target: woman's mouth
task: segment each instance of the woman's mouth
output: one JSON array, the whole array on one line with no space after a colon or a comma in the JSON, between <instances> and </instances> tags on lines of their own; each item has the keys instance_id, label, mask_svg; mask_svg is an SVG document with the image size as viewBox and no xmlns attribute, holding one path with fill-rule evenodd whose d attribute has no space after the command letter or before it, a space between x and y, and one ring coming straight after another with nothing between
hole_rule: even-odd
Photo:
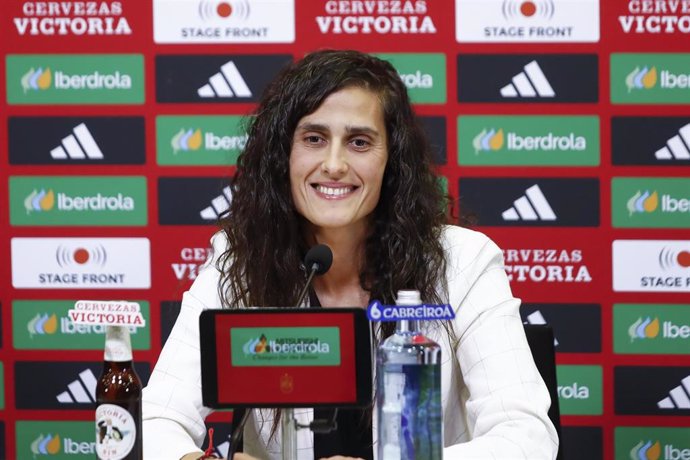
<instances>
[{"instance_id":1,"label":"woman's mouth","mask_svg":"<svg viewBox=\"0 0 690 460\"><path fill-rule=\"evenodd\" d=\"M333 186L329 186L318 184L313 184L312 186L316 191L318 193L328 198L339 198L344 196L354 191L357 187L350 185Z\"/></svg>"}]
</instances>

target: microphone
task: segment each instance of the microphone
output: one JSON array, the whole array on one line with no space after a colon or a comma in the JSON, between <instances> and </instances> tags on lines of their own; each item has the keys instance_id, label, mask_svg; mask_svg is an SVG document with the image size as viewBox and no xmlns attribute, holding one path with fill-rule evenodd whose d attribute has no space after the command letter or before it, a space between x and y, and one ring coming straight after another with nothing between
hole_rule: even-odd
<instances>
[{"instance_id":1,"label":"microphone","mask_svg":"<svg viewBox=\"0 0 690 460\"><path fill-rule=\"evenodd\" d=\"M298 298L298 300L295 306L299 307L302 303L306 295L314 275L323 275L329 270L332 264L333 256L331 249L327 245L319 244L309 249L305 257L304 262L305 269L309 271L308 279Z\"/></svg>"}]
</instances>

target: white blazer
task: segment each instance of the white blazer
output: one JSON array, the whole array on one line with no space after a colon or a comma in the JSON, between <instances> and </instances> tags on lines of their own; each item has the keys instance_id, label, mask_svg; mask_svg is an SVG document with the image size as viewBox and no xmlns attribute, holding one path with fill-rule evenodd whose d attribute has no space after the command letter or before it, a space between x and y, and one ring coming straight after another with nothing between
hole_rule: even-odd
<instances>
[{"instance_id":1,"label":"white blazer","mask_svg":"<svg viewBox=\"0 0 690 460\"><path fill-rule=\"evenodd\" d=\"M550 399L547 389L534 364L519 314L520 301L512 296L499 248L482 233L447 225L442 232L442 243L447 253L446 287L440 286L439 291L456 310L456 318L453 324L457 345L453 347L444 329L426 330L425 334L442 346L442 397L444 436L444 458L463 460L478 459L509 460L554 460L557 452L559 438L547 415ZM222 308L218 292L219 273L215 267L215 258L225 250L226 243L222 233L212 239L215 256L201 271L189 291L184 294L180 313L143 393L143 422L144 459L178 459L186 453L197 451L206 434L204 420L212 411L202 405L200 367L198 318L201 310ZM280 430L269 440L272 425L271 410L254 410L245 426L243 451L261 459L281 459ZM313 434L308 430L299 430L297 441L299 460L313 460ZM295 410L297 420L307 424L313 418L313 410ZM374 425L374 443L377 431Z\"/></svg>"}]
</instances>

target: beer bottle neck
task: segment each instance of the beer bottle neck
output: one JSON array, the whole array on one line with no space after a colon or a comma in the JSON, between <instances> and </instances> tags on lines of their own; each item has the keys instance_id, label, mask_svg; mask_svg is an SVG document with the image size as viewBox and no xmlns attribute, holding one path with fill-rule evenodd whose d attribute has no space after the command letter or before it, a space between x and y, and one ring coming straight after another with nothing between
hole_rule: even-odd
<instances>
[{"instance_id":1,"label":"beer bottle neck","mask_svg":"<svg viewBox=\"0 0 690 460\"><path fill-rule=\"evenodd\" d=\"M121 326L106 326L106 339L104 357L104 361L109 362L119 362L117 363L130 362L133 360L132 350L129 332L128 328Z\"/></svg>"}]
</instances>

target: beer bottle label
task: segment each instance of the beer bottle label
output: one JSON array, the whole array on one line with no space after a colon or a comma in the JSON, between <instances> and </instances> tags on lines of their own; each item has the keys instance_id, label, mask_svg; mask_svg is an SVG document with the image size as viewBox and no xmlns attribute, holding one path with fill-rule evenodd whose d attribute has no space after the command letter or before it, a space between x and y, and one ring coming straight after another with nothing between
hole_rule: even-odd
<instances>
[{"instance_id":1,"label":"beer bottle label","mask_svg":"<svg viewBox=\"0 0 690 460\"><path fill-rule=\"evenodd\" d=\"M98 458L102 460L120 460L127 456L131 451L135 443L137 434L135 421L131 414L125 409L119 406L111 404L100 404L96 410L96 449Z\"/></svg>"}]
</instances>

